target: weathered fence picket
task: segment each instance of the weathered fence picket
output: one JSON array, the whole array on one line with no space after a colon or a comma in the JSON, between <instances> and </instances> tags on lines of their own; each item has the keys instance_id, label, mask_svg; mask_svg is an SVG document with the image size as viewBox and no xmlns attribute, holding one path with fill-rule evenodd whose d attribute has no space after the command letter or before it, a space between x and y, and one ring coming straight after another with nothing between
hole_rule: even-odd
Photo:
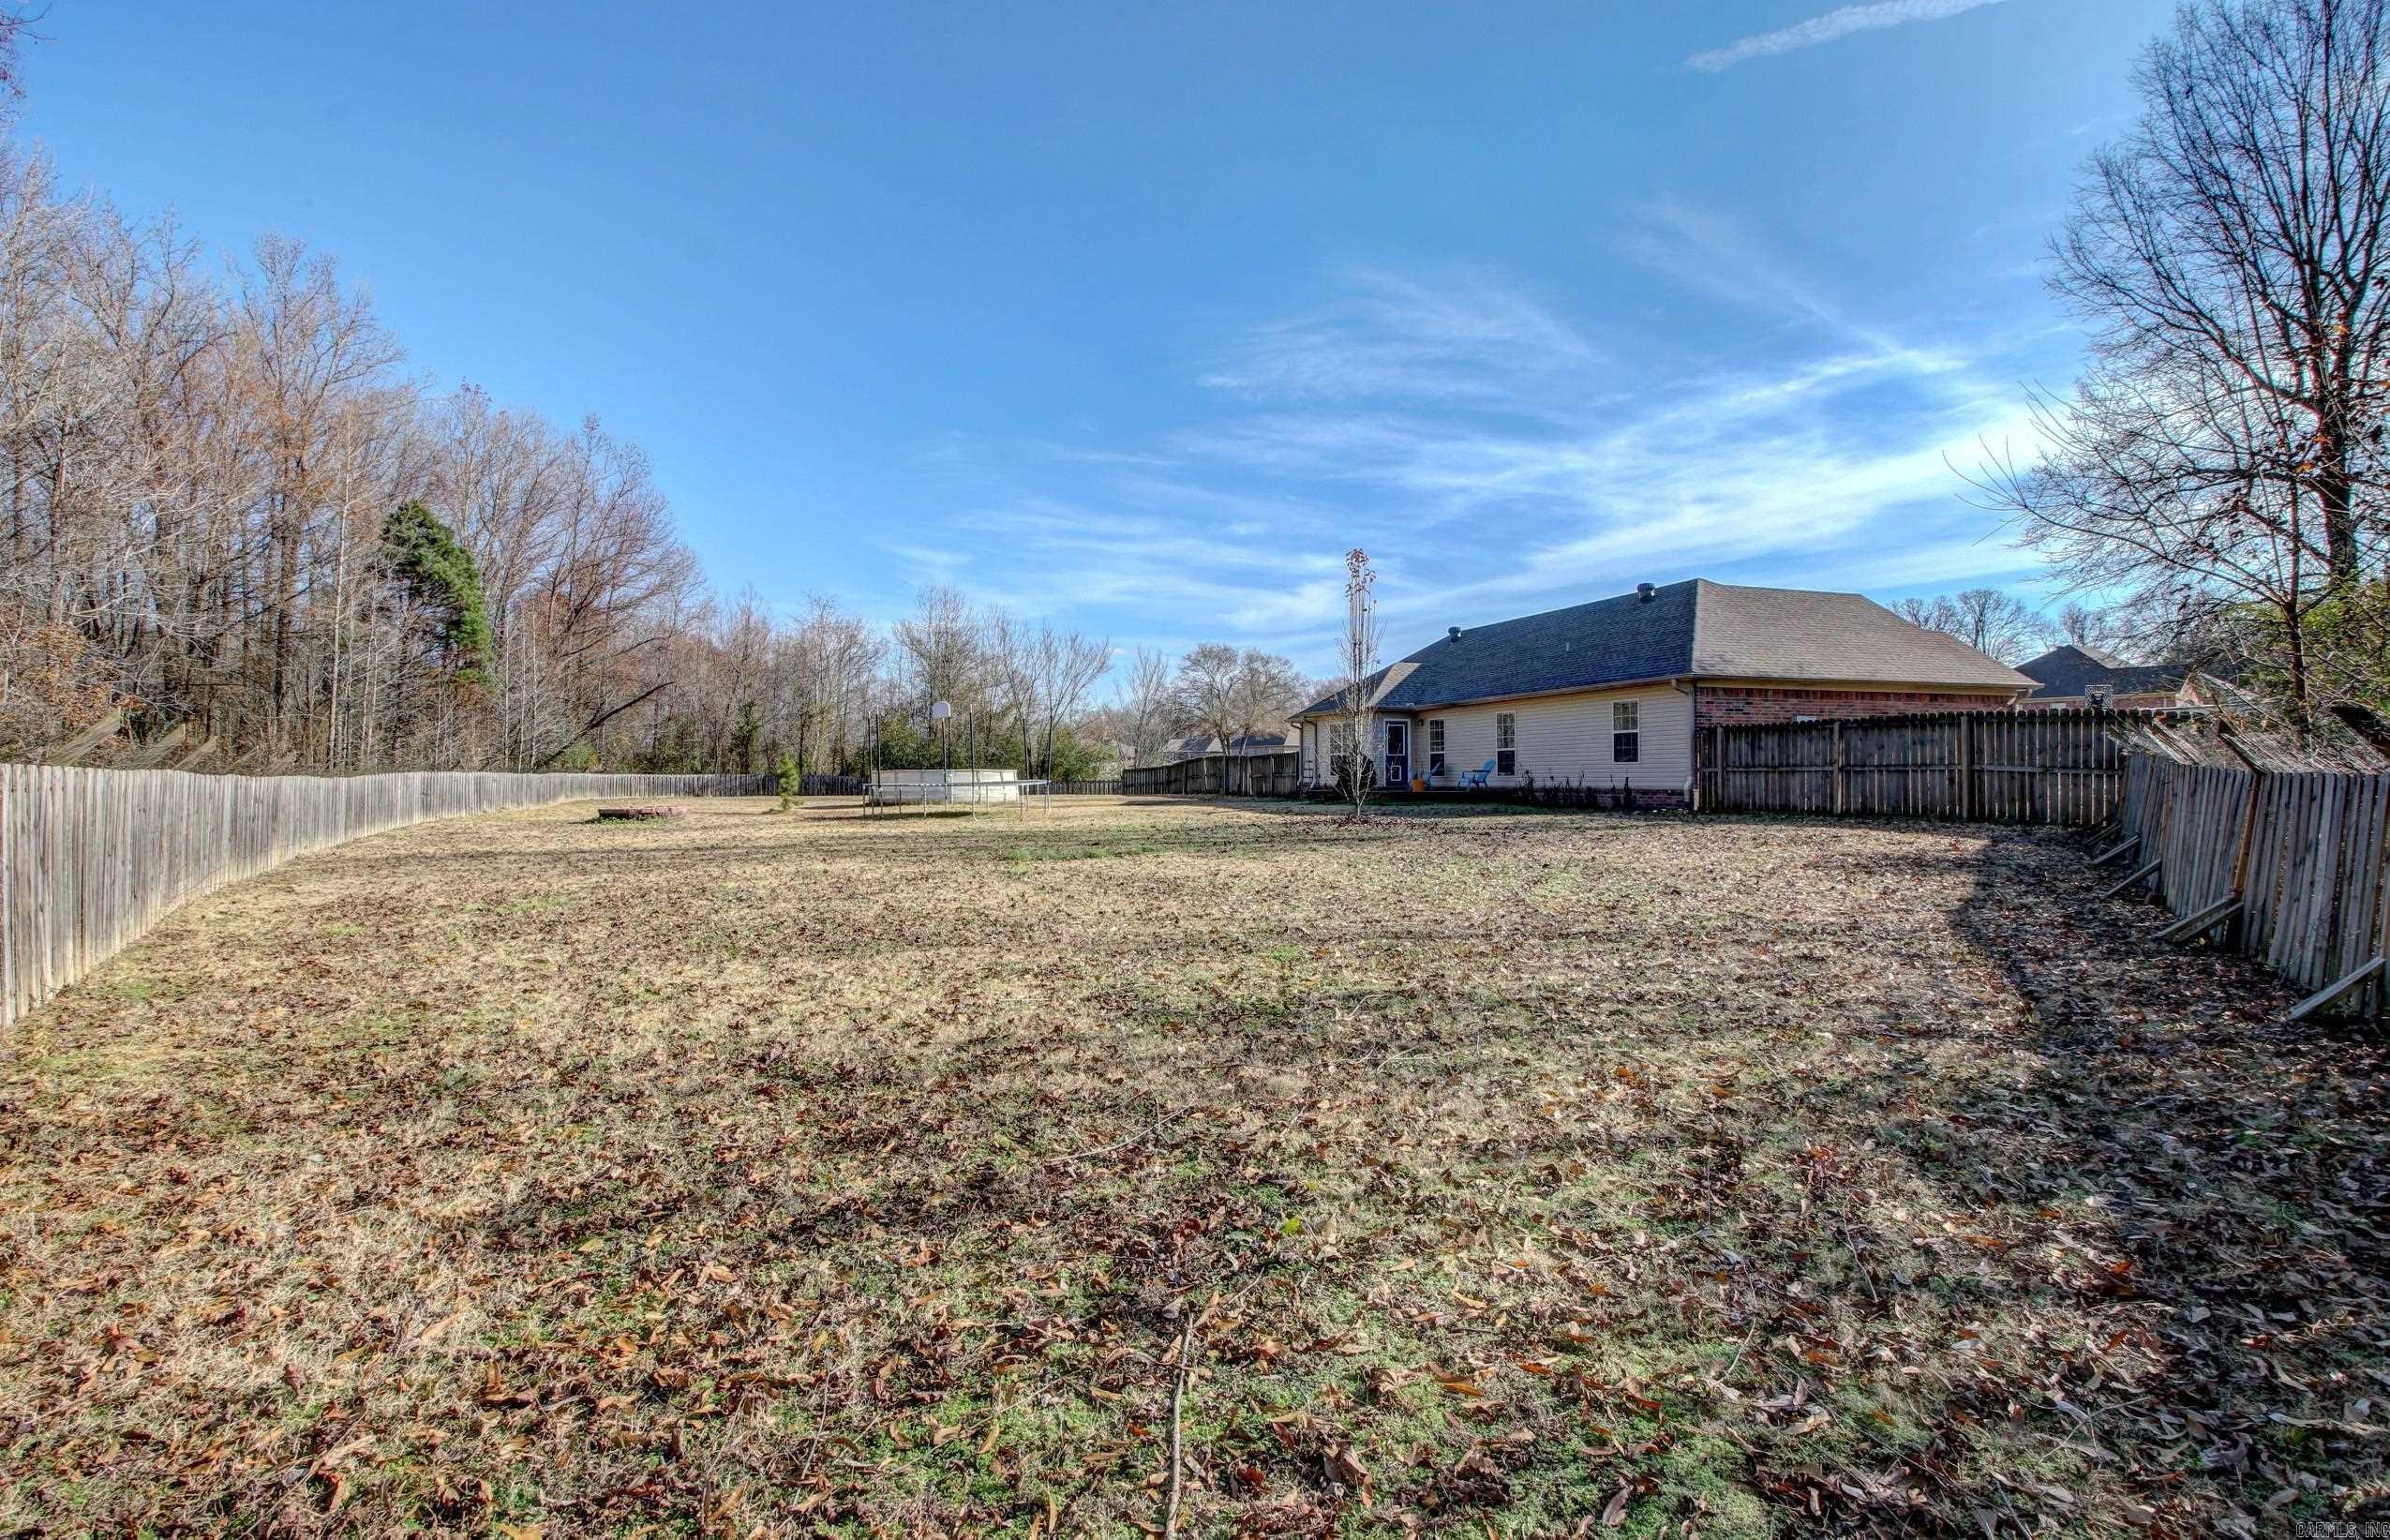
<instances>
[{"instance_id":1,"label":"weathered fence picket","mask_svg":"<svg viewBox=\"0 0 2390 1540\"><path fill-rule=\"evenodd\" d=\"M1301 752L1288 752L1237 756L1212 755L1158 766L1130 768L1123 771L1121 788L1124 795L1293 797L1301 784Z\"/></svg>"},{"instance_id":2,"label":"weathered fence picket","mask_svg":"<svg viewBox=\"0 0 2390 1540\"><path fill-rule=\"evenodd\" d=\"M1699 806L1708 811L1929 817L2010 823L2097 826L2110 820L2123 794L2128 753L2117 729L2197 713L2156 710L2099 712L1975 710L1715 726L1697 736Z\"/></svg>"},{"instance_id":3,"label":"weathered fence picket","mask_svg":"<svg viewBox=\"0 0 2390 1540\"><path fill-rule=\"evenodd\" d=\"M2277 771L2179 763L2138 752L2132 755L2120 820L2125 837L2139 837L2143 859L2162 863L2149 884L2168 911L2188 918L2231 899L2240 905L2228 938L2232 945L2306 990L2315 991L2357 973L2385 951L2385 838L2390 838L2390 775L2316 770ZM2383 986L2377 975L2349 993L2350 1002L2367 1010L2379 1010Z\"/></svg>"},{"instance_id":4,"label":"weathered fence picket","mask_svg":"<svg viewBox=\"0 0 2390 1540\"><path fill-rule=\"evenodd\" d=\"M407 772L343 778L212 776L165 770L99 770L0 763L0 1030L127 944L185 901L309 851L430 818L534 806L584 798L768 795L775 788L770 776L538 774Z\"/></svg>"}]
</instances>

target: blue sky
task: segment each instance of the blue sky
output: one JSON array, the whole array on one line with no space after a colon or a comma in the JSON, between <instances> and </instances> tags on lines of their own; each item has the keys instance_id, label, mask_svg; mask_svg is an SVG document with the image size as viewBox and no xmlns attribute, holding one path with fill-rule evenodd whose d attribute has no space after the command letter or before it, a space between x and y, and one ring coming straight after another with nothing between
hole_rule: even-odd
<instances>
[{"instance_id":1,"label":"blue sky","mask_svg":"<svg viewBox=\"0 0 2390 1540\"><path fill-rule=\"evenodd\" d=\"M31 55L25 122L67 175L140 212L174 207L193 234L229 252L275 229L336 254L436 387L469 380L568 425L590 411L644 446L714 582L792 608L818 591L885 620L932 579L1131 644L1260 643L1324 668L1339 618L1340 553L1358 543L1379 559L1391 651L1465 625L1683 577L1857 589L1885 598L2036 576L1949 471L1984 437L2024 445L2023 385L2069 378L2080 338L2039 288L2040 252L2082 157L2128 120L2129 63L2172 10L2166 0L1718 0L1713 4L874 6L352 5L55 0Z\"/></svg>"}]
</instances>

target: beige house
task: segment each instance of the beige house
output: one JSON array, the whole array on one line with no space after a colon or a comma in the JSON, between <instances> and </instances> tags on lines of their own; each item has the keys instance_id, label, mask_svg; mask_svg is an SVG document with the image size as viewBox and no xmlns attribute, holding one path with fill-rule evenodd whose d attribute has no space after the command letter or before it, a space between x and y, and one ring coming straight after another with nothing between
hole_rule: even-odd
<instances>
[{"instance_id":1,"label":"beige house","mask_svg":"<svg viewBox=\"0 0 2390 1540\"><path fill-rule=\"evenodd\" d=\"M2036 682L1949 636L1918 627L1858 594L1730 586L1695 579L1464 631L1459 627L1371 677L1366 755L1382 784L1454 787L1483 774L1488 787L1559 784L1619 788L1690 802L1705 731L1723 725L1927 710L2009 708ZM1334 782L1348 746L1338 697L1327 697L1297 713L1305 781Z\"/></svg>"}]
</instances>

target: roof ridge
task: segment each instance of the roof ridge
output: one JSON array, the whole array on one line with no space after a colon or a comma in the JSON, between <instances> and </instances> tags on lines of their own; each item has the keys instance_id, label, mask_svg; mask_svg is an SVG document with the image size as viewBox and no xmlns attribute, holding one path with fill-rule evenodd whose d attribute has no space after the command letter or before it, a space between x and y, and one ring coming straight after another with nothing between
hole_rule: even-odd
<instances>
[{"instance_id":1,"label":"roof ridge","mask_svg":"<svg viewBox=\"0 0 2390 1540\"><path fill-rule=\"evenodd\" d=\"M1689 580L1711 589L1750 592L1790 593L1868 599L1862 591L1799 588L1777 584L1725 583L1703 577Z\"/></svg>"}]
</instances>

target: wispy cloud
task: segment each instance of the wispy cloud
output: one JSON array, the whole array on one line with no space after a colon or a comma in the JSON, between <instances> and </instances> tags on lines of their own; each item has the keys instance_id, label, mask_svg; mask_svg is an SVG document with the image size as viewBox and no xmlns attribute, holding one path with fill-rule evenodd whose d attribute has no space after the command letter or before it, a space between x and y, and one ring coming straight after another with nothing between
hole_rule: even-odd
<instances>
[{"instance_id":1,"label":"wispy cloud","mask_svg":"<svg viewBox=\"0 0 2390 1540\"><path fill-rule=\"evenodd\" d=\"M1711 73L1755 60L1829 43L1858 33L1945 19L2002 1L1998 0L1875 0L1872 3L1846 6L1781 29L1745 37L1722 47L1694 54L1685 62L1693 69Z\"/></svg>"},{"instance_id":2,"label":"wispy cloud","mask_svg":"<svg viewBox=\"0 0 2390 1540\"><path fill-rule=\"evenodd\" d=\"M935 551L909 552L924 576L959 564L976 591L1029 611L1096 618L1088 627L1173 648L1206 638L1262 645L1324 667L1340 611L1340 552L1358 543L1382 561L1381 597L1395 642L1682 576L1893 591L2015 574L2027 564L1960 498L1951 465L1971 463L1981 442L2028 444L2011 339L1988 323L1956 341L1845 294L1729 220L1688 205L1645 209L1629 246L1692 303L1724 301L1767 324L1685 329L1665 290L1644 321L1622 308L1584 322L1497 273L1346 272L1315 305L1232 335L1195 367L1212 408L1183 426L1092 457L1068 445L1020 440L963 445L954 457L958 506Z\"/></svg>"},{"instance_id":3,"label":"wispy cloud","mask_svg":"<svg viewBox=\"0 0 2390 1540\"><path fill-rule=\"evenodd\" d=\"M1789 321L1814 323L1840 331L1848 327L1839 307L1820 292L1815 284L1790 269L1723 216L1671 199L1662 199L1644 207L1618 239L1626 255L1676 285L1690 288L1746 310Z\"/></svg>"},{"instance_id":4,"label":"wispy cloud","mask_svg":"<svg viewBox=\"0 0 2390 1540\"><path fill-rule=\"evenodd\" d=\"M1227 348L1202 378L1205 386L1247 396L1293 400L1339 400L1392 396L1486 404L1523 404L1601 363L1598 350L1571 324L1493 274L1466 269L1422 276L1363 268L1345 274L1341 292L1322 309L1256 328Z\"/></svg>"}]
</instances>

